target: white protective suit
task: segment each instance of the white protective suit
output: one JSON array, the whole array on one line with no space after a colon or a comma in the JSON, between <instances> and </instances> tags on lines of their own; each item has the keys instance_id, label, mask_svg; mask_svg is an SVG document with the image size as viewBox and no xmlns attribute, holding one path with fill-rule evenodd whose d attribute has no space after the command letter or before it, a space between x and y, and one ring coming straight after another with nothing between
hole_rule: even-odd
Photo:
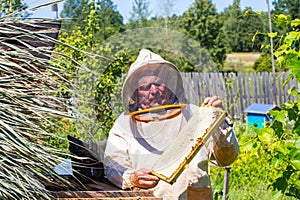
<instances>
[{"instance_id":1,"label":"white protective suit","mask_svg":"<svg viewBox=\"0 0 300 200\"><path fill-rule=\"evenodd\" d=\"M117 186L123 189L128 189L131 187L130 180L130 176L133 172L142 168L151 169L153 165L168 145L169 145L189 119L198 108L197 106L191 104L187 106L177 115L169 119L145 122L138 121L126 113L139 109L136 105L135 94L137 87L137 81L146 74L159 76L163 80L167 80L164 83L176 97L173 103L188 103L184 96L181 77L177 68L171 63L162 59L159 55L155 54L148 50L142 49L137 59L131 66L127 78L124 83L122 92L123 96L123 101L126 111L119 116L109 134L104 157L105 173L108 179ZM212 194L210 186L210 181L208 173L208 160L219 166L225 166L229 165L236 159L239 150L237 140L230 127L224 122L192 160L188 167L179 177L176 182L172 185L160 180L157 186L151 189L154 191L154 195L162 197L165 199L212 199Z\"/></svg>"}]
</instances>

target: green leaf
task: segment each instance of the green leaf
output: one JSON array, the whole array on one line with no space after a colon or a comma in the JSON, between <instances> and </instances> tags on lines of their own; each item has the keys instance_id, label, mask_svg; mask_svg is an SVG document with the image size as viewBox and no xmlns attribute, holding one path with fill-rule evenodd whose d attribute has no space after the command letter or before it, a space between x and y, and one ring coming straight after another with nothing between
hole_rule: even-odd
<instances>
[{"instance_id":1,"label":"green leaf","mask_svg":"<svg viewBox=\"0 0 300 200\"><path fill-rule=\"evenodd\" d=\"M297 149L300 149L300 137L298 137L295 142L295 145Z\"/></svg>"},{"instance_id":2,"label":"green leaf","mask_svg":"<svg viewBox=\"0 0 300 200\"><path fill-rule=\"evenodd\" d=\"M291 159L293 159L300 160L300 149L299 149L294 148L290 150L288 157Z\"/></svg>"},{"instance_id":3,"label":"green leaf","mask_svg":"<svg viewBox=\"0 0 300 200\"><path fill-rule=\"evenodd\" d=\"M274 135L274 130L270 128L261 128L263 129L259 129L257 133L259 140L263 142L263 143L268 145L272 143Z\"/></svg>"},{"instance_id":4,"label":"green leaf","mask_svg":"<svg viewBox=\"0 0 300 200\"><path fill-rule=\"evenodd\" d=\"M297 147L293 148L292 148L288 155L289 158L292 165L298 170L300 170L300 148L295 148Z\"/></svg>"},{"instance_id":5,"label":"green leaf","mask_svg":"<svg viewBox=\"0 0 300 200\"><path fill-rule=\"evenodd\" d=\"M292 160L290 161L294 168L295 167L299 172L300 170L300 160Z\"/></svg>"},{"instance_id":6,"label":"green leaf","mask_svg":"<svg viewBox=\"0 0 300 200\"><path fill-rule=\"evenodd\" d=\"M291 25L292 27L296 27L300 25L300 19L296 19L291 21Z\"/></svg>"},{"instance_id":7,"label":"green leaf","mask_svg":"<svg viewBox=\"0 0 300 200\"><path fill-rule=\"evenodd\" d=\"M278 112L277 113L274 120L278 121L282 123L286 122L286 120L288 112L286 110L282 110Z\"/></svg>"},{"instance_id":8,"label":"green leaf","mask_svg":"<svg viewBox=\"0 0 300 200\"><path fill-rule=\"evenodd\" d=\"M272 192L272 199L275 200L283 198L282 197L282 192L277 190L276 190Z\"/></svg>"},{"instance_id":9,"label":"green leaf","mask_svg":"<svg viewBox=\"0 0 300 200\"><path fill-rule=\"evenodd\" d=\"M271 160L271 165L275 168L279 167L283 162L283 159L281 158L273 157Z\"/></svg>"},{"instance_id":10,"label":"green leaf","mask_svg":"<svg viewBox=\"0 0 300 200\"><path fill-rule=\"evenodd\" d=\"M279 14L277 17L278 20L287 21L289 20L287 19L289 19L287 15L283 14Z\"/></svg>"},{"instance_id":11,"label":"green leaf","mask_svg":"<svg viewBox=\"0 0 300 200\"><path fill-rule=\"evenodd\" d=\"M254 144L250 141L248 141L248 142L243 144L241 148L246 152L248 152L252 149L253 145Z\"/></svg>"},{"instance_id":12,"label":"green leaf","mask_svg":"<svg viewBox=\"0 0 300 200\"><path fill-rule=\"evenodd\" d=\"M285 155L290 151L286 148L285 144L284 146L281 142L276 142L274 145L274 149L275 151L280 153L284 155Z\"/></svg>"},{"instance_id":13,"label":"green leaf","mask_svg":"<svg viewBox=\"0 0 300 200\"><path fill-rule=\"evenodd\" d=\"M289 64L288 66L291 72L300 83L300 66L299 68L300 64L300 60L299 59L295 57Z\"/></svg>"},{"instance_id":14,"label":"green leaf","mask_svg":"<svg viewBox=\"0 0 300 200\"><path fill-rule=\"evenodd\" d=\"M276 32L270 32L272 33L268 33L268 36L272 38L276 37L278 33Z\"/></svg>"}]
</instances>

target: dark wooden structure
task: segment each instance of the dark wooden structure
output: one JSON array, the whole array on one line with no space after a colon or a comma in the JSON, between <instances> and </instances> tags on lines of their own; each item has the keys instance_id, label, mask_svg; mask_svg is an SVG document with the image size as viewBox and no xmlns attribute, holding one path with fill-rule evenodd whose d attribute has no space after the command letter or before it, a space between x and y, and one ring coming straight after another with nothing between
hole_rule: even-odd
<instances>
[{"instance_id":1,"label":"dark wooden structure","mask_svg":"<svg viewBox=\"0 0 300 200\"><path fill-rule=\"evenodd\" d=\"M109 200L114 199L135 200L162 200L162 198L156 197L154 196L152 191L150 190L135 189L135 188L131 190L120 190L120 189L113 186L113 185L101 182L97 182L93 181L95 182L85 185L90 189L87 191L58 191L52 192L54 199L59 200Z\"/></svg>"},{"instance_id":2,"label":"dark wooden structure","mask_svg":"<svg viewBox=\"0 0 300 200\"><path fill-rule=\"evenodd\" d=\"M58 37L61 24L61 20L48 20L40 19L38 20L18 20L17 22L13 21L9 21L0 24L0 50L5 50L3 51L10 52L17 51L19 55L22 55L22 50L28 52L37 58L49 59L56 42L55 41Z\"/></svg>"}]
</instances>

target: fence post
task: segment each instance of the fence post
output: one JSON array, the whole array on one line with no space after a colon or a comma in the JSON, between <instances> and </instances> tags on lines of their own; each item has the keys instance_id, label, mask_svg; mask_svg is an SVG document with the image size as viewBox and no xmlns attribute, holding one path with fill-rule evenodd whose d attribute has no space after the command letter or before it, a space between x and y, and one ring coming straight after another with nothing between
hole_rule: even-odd
<instances>
[{"instance_id":1,"label":"fence post","mask_svg":"<svg viewBox=\"0 0 300 200\"><path fill-rule=\"evenodd\" d=\"M223 192L223 196L222 200L228 200L227 196L229 189L229 182L230 170L230 166L226 166L228 167L225 167L224 176L224 185Z\"/></svg>"}]
</instances>

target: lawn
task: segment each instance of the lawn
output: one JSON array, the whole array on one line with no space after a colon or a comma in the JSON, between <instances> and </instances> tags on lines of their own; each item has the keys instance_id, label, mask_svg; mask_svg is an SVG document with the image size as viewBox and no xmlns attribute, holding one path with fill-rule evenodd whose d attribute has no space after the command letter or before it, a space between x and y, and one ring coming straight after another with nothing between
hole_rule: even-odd
<instances>
[{"instance_id":1,"label":"lawn","mask_svg":"<svg viewBox=\"0 0 300 200\"><path fill-rule=\"evenodd\" d=\"M227 54L226 59L224 65L224 70L232 70L236 71L241 72L253 71L253 65L258 58L260 57L261 53L259 52L238 52L240 53L235 53Z\"/></svg>"}]
</instances>

